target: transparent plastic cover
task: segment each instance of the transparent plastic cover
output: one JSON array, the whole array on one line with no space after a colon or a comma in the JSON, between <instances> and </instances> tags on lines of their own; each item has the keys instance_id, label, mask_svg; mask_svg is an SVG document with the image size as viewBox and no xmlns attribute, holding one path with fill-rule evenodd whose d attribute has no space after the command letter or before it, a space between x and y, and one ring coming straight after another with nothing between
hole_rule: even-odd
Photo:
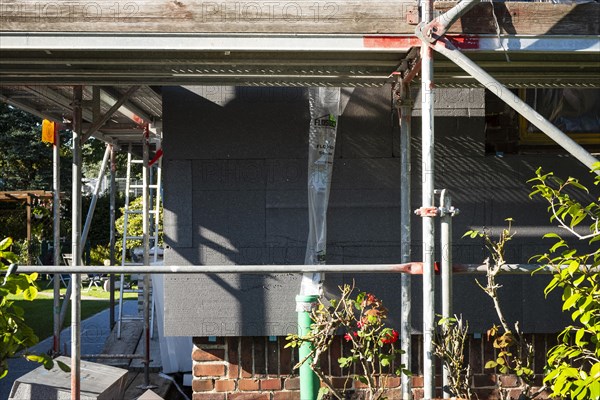
<instances>
[{"instance_id":1,"label":"transparent plastic cover","mask_svg":"<svg viewBox=\"0 0 600 400\"><path fill-rule=\"evenodd\" d=\"M309 230L305 260L305 264L310 265L326 264L326 257L327 224L326 220L334 158L338 118L340 113L340 88L308 88L310 115L308 162L308 206ZM303 275L300 293L304 295L321 294L321 285L323 278L323 274L316 273Z\"/></svg>"}]
</instances>

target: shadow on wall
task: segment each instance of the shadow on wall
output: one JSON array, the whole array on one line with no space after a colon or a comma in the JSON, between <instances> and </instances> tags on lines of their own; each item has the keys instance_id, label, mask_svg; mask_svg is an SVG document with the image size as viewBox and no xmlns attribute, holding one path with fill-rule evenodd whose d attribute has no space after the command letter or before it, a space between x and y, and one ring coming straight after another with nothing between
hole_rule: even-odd
<instances>
[{"instance_id":1,"label":"shadow on wall","mask_svg":"<svg viewBox=\"0 0 600 400\"><path fill-rule=\"evenodd\" d=\"M163 88L164 117L165 235L169 247L165 256L167 265L237 264L241 270L248 264L303 264L307 233L307 142L309 118L305 90L292 88ZM400 261L400 169L397 118L392 111L390 88L354 90L340 119L328 220L328 262L332 264L391 263ZM467 118L458 112L454 116L436 118L436 188L449 188L461 213L454 221L455 262L480 262L484 259L481 243L459 239L463 232L474 227L502 227L504 218L511 216L530 232L511 250L512 262L524 262L539 249L539 241L531 229L549 224L544 207L528 200L529 187L524 182L540 162L560 172L579 172L577 164L568 158L520 156L500 158L485 156L484 117ZM294 297L300 286L298 274L244 275L203 275L169 276L166 281L166 325L172 335L207 336L284 335L295 330ZM398 291L400 276L328 276L328 290L334 291L338 283L356 278L361 289L374 291L388 305L395 325L399 314ZM481 314L480 290L471 279L456 280L457 310L474 319L472 329L482 329L488 322ZM530 318L531 326L542 328L528 310L532 303L521 299L532 298L529 277L508 277L506 295L515 316ZM420 207L419 119L413 118L412 208ZM413 215L413 260L421 260L421 220ZM414 279L413 310L420 308L419 279ZM413 312L415 331L420 330L420 317ZM553 322L544 329L554 329L561 322Z\"/></svg>"}]
</instances>

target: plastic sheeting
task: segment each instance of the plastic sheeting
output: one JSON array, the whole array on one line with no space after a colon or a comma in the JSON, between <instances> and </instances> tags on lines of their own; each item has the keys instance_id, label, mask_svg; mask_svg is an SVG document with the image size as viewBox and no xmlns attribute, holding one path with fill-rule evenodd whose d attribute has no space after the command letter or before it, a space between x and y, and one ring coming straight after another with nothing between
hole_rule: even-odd
<instances>
[{"instance_id":1,"label":"plastic sheeting","mask_svg":"<svg viewBox=\"0 0 600 400\"><path fill-rule=\"evenodd\" d=\"M594 89L569 89L531 89L526 91L526 101L530 105L562 131L572 133L590 133L595 135L600 132L600 90ZM540 132L535 126L529 124L527 130L530 132Z\"/></svg>"},{"instance_id":2,"label":"plastic sheeting","mask_svg":"<svg viewBox=\"0 0 600 400\"><path fill-rule=\"evenodd\" d=\"M308 172L308 200L309 232L305 260L305 264L309 265L326 264L326 249L327 231L326 220L334 158L338 118L340 114L340 88L308 88L310 115L311 119L309 131ZM315 272L315 274L304 274L302 279L300 295L320 295L323 275Z\"/></svg>"}]
</instances>

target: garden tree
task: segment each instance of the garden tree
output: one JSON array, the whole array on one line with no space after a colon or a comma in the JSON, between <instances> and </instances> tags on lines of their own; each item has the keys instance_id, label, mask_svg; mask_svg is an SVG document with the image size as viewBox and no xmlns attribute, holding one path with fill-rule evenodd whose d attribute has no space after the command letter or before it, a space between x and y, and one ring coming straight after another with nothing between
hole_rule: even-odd
<instances>
[{"instance_id":1,"label":"garden tree","mask_svg":"<svg viewBox=\"0 0 600 400\"><path fill-rule=\"evenodd\" d=\"M0 147L2 151L0 155L0 190L6 191L11 190L43 189L50 190L52 186L52 145L41 142L41 123L40 119L10 106L4 103L0 103Z\"/></svg>"},{"instance_id":2,"label":"garden tree","mask_svg":"<svg viewBox=\"0 0 600 400\"><path fill-rule=\"evenodd\" d=\"M530 196L543 198L549 203L550 221L557 223L570 238L566 239L554 233L543 236L554 241L548 252L536 257L538 261L553 268L553 277L545 290L546 295L553 290L562 289L563 311L570 312L573 324L565 328L558 337L558 344L549 350L547 372L544 381L552 390L552 396L581 400L588 399L600 399L600 245L600 197L597 190L591 201L580 200L590 191L576 179L571 177L565 180L556 177L552 172L546 173L538 168L535 178L530 180L534 189ZM584 241L589 244L589 248L580 245L576 247L569 242L574 238L579 242ZM600 163L595 163L593 171L600 171ZM600 185L600 176L596 175L594 185ZM576 229L580 226L588 226L584 233Z\"/></svg>"},{"instance_id":3,"label":"garden tree","mask_svg":"<svg viewBox=\"0 0 600 400\"><path fill-rule=\"evenodd\" d=\"M0 380L8 374L8 359L25 350L24 357L31 361L42 363L46 369L52 369L54 362L51 357L45 354L38 355L26 353L27 348L37 343L38 339L31 328L25 323L23 309L13 303L7 296L23 294L25 300L34 300L37 296L38 291L35 282L38 273L26 274L12 274L7 264L17 263L18 259L17 255L10 251L12 244L12 238L6 238L0 242L0 272L4 275L3 282L0 287ZM70 368L62 362L56 361L61 369L68 372Z\"/></svg>"}]
</instances>

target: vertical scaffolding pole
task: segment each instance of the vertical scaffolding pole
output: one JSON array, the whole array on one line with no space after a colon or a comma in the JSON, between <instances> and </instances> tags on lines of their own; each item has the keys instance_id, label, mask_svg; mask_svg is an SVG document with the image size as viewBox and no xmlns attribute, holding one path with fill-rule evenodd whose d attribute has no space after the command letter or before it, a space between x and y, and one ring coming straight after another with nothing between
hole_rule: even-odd
<instances>
[{"instance_id":1,"label":"vertical scaffolding pole","mask_svg":"<svg viewBox=\"0 0 600 400\"><path fill-rule=\"evenodd\" d=\"M143 219L143 262L145 266L149 265L149 185L149 133L148 126L146 126L143 139L143 194L142 192L143 209L142 213ZM144 382L145 388L150 387L149 376L150 350L150 329L152 328L149 323L150 319L150 303L149 299L150 283L150 274L144 274L144 281L143 302L145 348L144 355Z\"/></svg>"},{"instance_id":2,"label":"vertical scaffolding pole","mask_svg":"<svg viewBox=\"0 0 600 400\"><path fill-rule=\"evenodd\" d=\"M78 266L82 265L80 239L81 241L81 178L82 156L81 151L82 119L82 86L74 86L73 91L73 151L72 174L72 249L73 265ZM80 337L81 303L81 274L75 273L71 275L72 292L71 311L72 309L71 324L71 400L80 400L80 358L81 354Z\"/></svg>"},{"instance_id":3,"label":"vertical scaffolding pole","mask_svg":"<svg viewBox=\"0 0 600 400\"><path fill-rule=\"evenodd\" d=\"M446 189L442 189L440 199L440 205L442 209L441 216L441 273L442 289L441 293L442 301L442 318L450 318L452 315L452 228L452 218L453 214L451 202L451 198ZM443 373L443 387L449 386L449 370L444 366ZM450 398L450 394L444 391L443 398Z\"/></svg>"},{"instance_id":4,"label":"vertical scaffolding pole","mask_svg":"<svg viewBox=\"0 0 600 400\"><path fill-rule=\"evenodd\" d=\"M401 263L407 263L411 261L411 148L411 124L412 102L410 96L410 88L408 83L398 82L400 92L398 108L399 110L400 132L401 186L400 194L401 198ZM401 274L401 349L403 353L401 357L401 362L407 370L411 370L411 359L412 355L411 340L412 327L411 322L411 274ZM412 399L412 393L411 388L412 384L410 376L402 373L402 398L406 400Z\"/></svg>"},{"instance_id":5,"label":"vertical scaffolding pole","mask_svg":"<svg viewBox=\"0 0 600 400\"><path fill-rule=\"evenodd\" d=\"M422 215L423 239L423 364L424 386L424 399L430 399L434 397L435 385L435 376L432 343L435 313L434 306L434 220L435 216L426 213ZM428 43L423 39L421 49L421 77L422 85L421 90L422 112L422 207L429 208L434 206L434 97L433 74L433 52ZM421 4L422 10L422 23L429 23L433 17L433 0L422 0Z\"/></svg>"},{"instance_id":6,"label":"vertical scaffolding pole","mask_svg":"<svg viewBox=\"0 0 600 400\"><path fill-rule=\"evenodd\" d=\"M53 261L54 265L60 265L61 261L60 240L60 155L59 151L60 147L60 136L57 128L55 131L53 150L53 244L54 248L53 255ZM61 274L54 274L53 287L53 354L60 354L60 290Z\"/></svg>"},{"instance_id":7,"label":"vertical scaffolding pole","mask_svg":"<svg viewBox=\"0 0 600 400\"><path fill-rule=\"evenodd\" d=\"M115 255L116 233L115 234L116 211L116 163L114 146L110 144L110 210L109 214L110 236L109 246L110 256L110 265L112 266L116 264ZM109 296L110 302L109 321L111 331L115 324L115 299L114 295L115 287L115 278L114 274L109 274L109 288L110 292Z\"/></svg>"}]
</instances>

